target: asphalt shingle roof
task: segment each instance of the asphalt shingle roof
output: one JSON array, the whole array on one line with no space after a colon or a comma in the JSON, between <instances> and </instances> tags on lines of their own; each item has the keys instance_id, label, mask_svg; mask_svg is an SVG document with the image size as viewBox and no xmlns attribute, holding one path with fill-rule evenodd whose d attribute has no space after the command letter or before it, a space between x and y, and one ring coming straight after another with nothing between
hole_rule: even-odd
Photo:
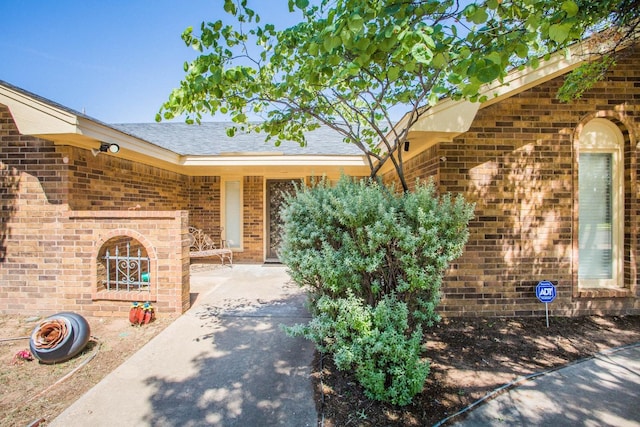
<instances>
[{"instance_id":1,"label":"asphalt shingle roof","mask_svg":"<svg viewBox=\"0 0 640 427\"><path fill-rule=\"evenodd\" d=\"M228 122L205 122L200 125L190 125L178 122L109 124L53 101L0 80L1 85L69 113L117 130L146 141L181 155L263 154L278 153L285 155L361 155L362 153L355 145L344 143L341 135L332 129L325 126L310 132L306 134L307 146L301 147L293 141L283 142L279 147L275 147L275 141L265 142L266 135L258 133L245 133L237 132L234 137L228 137L225 130L232 124Z\"/></svg>"},{"instance_id":2,"label":"asphalt shingle roof","mask_svg":"<svg viewBox=\"0 0 640 427\"><path fill-rule=\"evenodd\" d=\"M257 133L245 133L237 132L234 137L227 136L226 129L232 124L225 122L205 122L199 125L174 122L162 123L126 123L109 125L116 129L128 134L142 139L182 155L213 155L236 154L259 154L280 153L284 155L361 155L362 153L355 145L344 143L341 135L329 127L322 127L306 134L307 146L301 148L297 142L282 142L280 146L276 148L274 139L265 143L266 134Z\"/></svg>"}]
</instances>

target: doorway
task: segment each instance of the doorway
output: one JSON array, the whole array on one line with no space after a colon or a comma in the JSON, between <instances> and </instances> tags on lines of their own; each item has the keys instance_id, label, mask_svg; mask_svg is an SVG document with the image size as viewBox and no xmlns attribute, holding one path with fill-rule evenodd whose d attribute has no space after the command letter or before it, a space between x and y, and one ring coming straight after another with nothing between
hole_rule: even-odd
<instances>
[{"instance_id":1,"label":"doorway","mask_svg":"<svg viewBox=\"0 0 640 427\"><path fill-rule=\"evenodd\" d=\"M281 243L282 229L283 223L280 216L280 211L285 199L286 195L294 193L297 180L283 179L276 179L272 180L267 180L266 185L267 189L266 194L268 202L267 205L267 250L265 263L279 263L278 251Z\"/></svg>"}]
</instances>

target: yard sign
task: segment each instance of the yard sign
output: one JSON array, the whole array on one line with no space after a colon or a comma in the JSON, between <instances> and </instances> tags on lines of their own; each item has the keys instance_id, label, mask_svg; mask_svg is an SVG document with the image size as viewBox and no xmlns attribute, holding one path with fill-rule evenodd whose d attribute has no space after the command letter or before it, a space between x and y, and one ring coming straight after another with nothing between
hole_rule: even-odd
<instances>
[{"instance_id":1,"label":"yard sign","mask_svg":"<svg viewBox=\"0 0 640 427\"><path fill-rule=\"evenodd\" d=\"M550 282L545 280L546 281L540 281L536 287L536 296L541 302L545 303L546 319L547 329L549 326L548 303L552 302L556 297L556 289L554 285Z\"/></svg>"}]
</instances>

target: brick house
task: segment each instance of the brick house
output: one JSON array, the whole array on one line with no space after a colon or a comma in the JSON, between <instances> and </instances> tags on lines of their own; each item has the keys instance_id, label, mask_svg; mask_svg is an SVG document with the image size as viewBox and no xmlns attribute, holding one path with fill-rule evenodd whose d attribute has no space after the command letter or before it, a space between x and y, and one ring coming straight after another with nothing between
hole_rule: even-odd
<instances>
[{"instance_id":1,"label":"brick house","mask_svg":"<svg viewBox=\"0 0 640 427\"><path fill-rule=\"evenodd\" d=\"M259 263L274 259L277 245L277 205L281 191L291 188L293 180L307 180L324 175L336 180L343 173L360 176L368 174L368 169L357 148L346 144L332 131L321 129L310 134L308 148L283 144L279 149L261 142L253 135L227 138L223 125L212 123L192 127L177 123L144 125L109 125L23 90L0 81L0 169L2 181L2 226L0 233L0 313L76 311L88 315L118 316L128 311L132 301L152 301L158 313L181 313L189 307L189 224L201 228L215 239L223 237L232 243L234 262ZM141 286L114 290L103 285L107 272L104 257L127 242L135 258L139 248L149 280ZM120 150L113 154L108 148L115 143ZM220 227L224 227L224 235L215 234Z\"/></svg>"},{"instance_id":2,"label":"brick house","mask_svg":"<svg viewBox=\"0 0 640 427\"><path fill-rule=\"evenodd\" d=\"M368 175L368 169L359 152L325 129L309 135L309 147L264 145L254 134L228 139L220 124L208 123L198 127L175 123L108 125L0 81L0 170L2 174L2 228L0 232L0 313L73 311L110 316L128 310L130 300L152 299L161 313L181 313L189 307L189 264L187 226L191 224L212 233L221 225L226 239L233 242L234 262L260 263L276 259L278 195L294 180L309 180L312 176ZM640 313L638 278L638 226L637 141L639 133L640 54L634 52L621 59L612 72L574 104L562 104L554 98L565 74L579 63L579 57L554 57L536 69L513 72L507 86L486 88L489 99L481 104L443 100L413 127L404 153L407 182L432 177L441 192L460 193L476 204L476 216L470 225L471 236L463 256L447 271L440 310L445 316L543 316L544 308L533 292L538 281L549 280L557 286L558 296L549 309L561 315ZM104 250L122 241L132 241L150 261L150 279L143 299L138 291L111 291L100 288ZM118 153L99 152L102 142L119 145ZM393 181L393 172L383 169L385 181Z\"/></svg>"},{"instance_id":3,"label":"brick house","mask_svg":"<svg viewBox=\"0 0 640 427\"><path fill-rule=\"evenodd\" d=\"M553 314L570 316L592 314L640 314L638 213L640 190L638 182L638 147L640 132L640 52L630 47L614 69L575 103L566 104L556 100L556 94L566 73L577 66L584 57L575 53L568 58L557 56L535 68L511 73L506 86L486 88L488 100L481 104L446 100L437 105L413 129L408 150L405 154L407 182L430 176L434 177L440 192L460 193L476 205L475 218L470 224L470 238L463 255L447 273L440 310L446 316L544 316L544 305L534 296L537 282L548 280L556 285L557 297L549 307Z\"/></svg>"}]
</instances>

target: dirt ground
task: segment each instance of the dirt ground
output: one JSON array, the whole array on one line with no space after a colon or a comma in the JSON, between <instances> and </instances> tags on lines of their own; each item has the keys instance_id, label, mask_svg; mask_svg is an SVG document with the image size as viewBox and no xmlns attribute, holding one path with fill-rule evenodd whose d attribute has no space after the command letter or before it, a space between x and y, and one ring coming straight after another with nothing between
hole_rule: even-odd
<instances>
[{"instance_id":1,"label":"dirt ground","mask_svg":"<svg viewBox=\"0 0 640 427\"><path fill-rule=\"evenodd\" d=\"M588 317L572 319L552 318L549 330L544 319L455 319L445 320L426 333L428 356L431 362L431 371L422 394L418 395L411 405L401 408L368 400L351 376L336 371L329 357L317 356L313 368L313 377L319 413L325 427L362 426L417 426L432 425L465 407L501 385L528 374L546 370L589 356L599 351L640 341L640 316L620 317ZM173 319L165 318L141 327L130 326L126 318L87 318L93 338L83 352L69 361L53 365L42 364L37 361L19 361L14 358L17 352L29 348L29 339L12 339L29 336L40 319L14 316L0 316L0 426L25 426L38 421L42 427L168 325Z\"/></svg>"},{"instance_id":2,"label":"dirt ground","mask_svg":"<svg viewBox=\"0 0 640 427\"><path fill-rule=\"evenodd\" d=\"M34 423L44 426L110 372L114 369L168 325L173 319L162 318L143 326L131 326L127 318L86 318L90 326L92 338L81 353L68 361L52 365L42 364L36 359L32 361L24 361L15 357L20 350L29 350L29 336L43 318L2 315L0 319L0 426L28 426Z\"/></svg>"},{"instance_id":3,"label":"dirt ground","mask_svg":"<svg viewBox=\"0 0 640 427\"><path fill-rule=\"evenodd\" d=\"M603 350L640 342L640 316L610 317L552 318L548 330L545 318L501 319L454 319L444 320L425 334L427 341L427 356L431 364L431 370L422 393L416 396L412 404L402 407L379 403L366 398L353 376L338 372L329 357L318 356L314 363L314 380L319 412L325 427L359 426L429 426L444 420L499 387L529 374L545 371L588 357Z\"/></svg>"}]
</instances>

